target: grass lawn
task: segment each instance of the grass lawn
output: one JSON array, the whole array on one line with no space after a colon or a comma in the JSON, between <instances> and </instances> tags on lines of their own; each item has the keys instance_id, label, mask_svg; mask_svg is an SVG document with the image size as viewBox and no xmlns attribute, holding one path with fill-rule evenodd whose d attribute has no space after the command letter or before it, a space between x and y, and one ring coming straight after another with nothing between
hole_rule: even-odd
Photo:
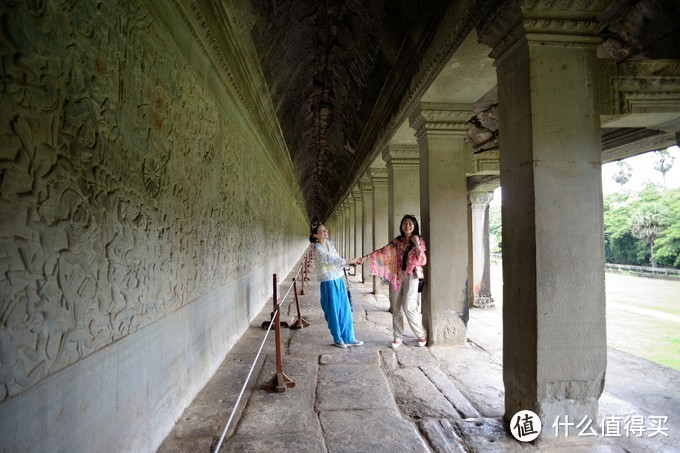
<instances>
[{"instance_id":1,"label":"grass lawn","mask_svg":"<svg viewBox=\"0 0 680 453\"><path fill-rule=\"evenodd\" d=\"M678 323L623 311L619 311L615 314L608 314L607 319L607 330L608 346L618 349L680 371L680 327Z\"/></svg>"},{"instance_id":2,"label":"grass lawn","mask_svg":"<svg viewBox=\"0 0 680 453\"><path fill-rule=\"evenodd\" d=\"M676 319L665 319L663 315L671 315L676 318L680 316L680 281L640 277L606 272L607 326L608 346L621 350L680 371L680 322ZM625 310L626 307L652 310L652 313L641 314ZM623 305L623 307L612 307L611 302Z\"/></svg>"}]
</instances>

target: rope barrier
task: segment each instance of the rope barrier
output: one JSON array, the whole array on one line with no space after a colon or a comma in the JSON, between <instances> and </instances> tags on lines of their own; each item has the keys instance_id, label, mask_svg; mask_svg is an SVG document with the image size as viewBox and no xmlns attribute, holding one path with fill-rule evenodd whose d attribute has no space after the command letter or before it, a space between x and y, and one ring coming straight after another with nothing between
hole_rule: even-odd
<instances>
[{"instance_id":1,"label":"rope barrier","mask_svg":"<svg viewBox=\"0 0 680 453\"><path fill-rule=\"evenodd\" d=\"M264 385L279 392L284 392L287 388L295 387L295 382L283 373L282 365L281 336L280 330L282 326L288 327L289 324L280 322L281 304L293 288L295 296L294 299L297 305L298 318L294 324L300 327L291 327L292 329L305 327L310 324L301 317L297 291L296 280L300 273L303 272L303 283L306 278L306 272L308 264L308 257L309 253L307 250L302 264L295 276L292 284L281 301L278 296L279 292L279 285L277 275L273 273L273 310L271 314L271 319L268 324L266 332L250 369L219 440L215 448L214 453L218 453L230 426L251 377L256 364L260 356L273 324L275 326L276 346L276 374ZM268 322L263 322L262 326L264 329ZM290 308L292 302L287 306Z\"/></svg>"},{"instance_id":2,"label":"rope barrier","mask_svg":"<svg viewBox=\"0 0 680 453\"><path fill-rule=\"evenodd\" d=\"M229 427L232 421L241 399L244 393L253 371L258 360L272 326L276 318L272 318L272 319L258 351L244 383L237 399L232 410L229 418L223 431L218 443L215 448L214 453L218 453L221 446L225 437Z\"/></svg>"}]
</instances>

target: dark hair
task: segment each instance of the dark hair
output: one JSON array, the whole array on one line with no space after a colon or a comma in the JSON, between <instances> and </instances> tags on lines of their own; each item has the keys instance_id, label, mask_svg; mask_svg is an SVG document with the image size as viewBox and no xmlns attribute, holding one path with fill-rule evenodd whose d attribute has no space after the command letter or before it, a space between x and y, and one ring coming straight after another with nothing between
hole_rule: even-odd
<instances>
[{"instance_id":1,"label":"dark hair","mask_svg":"<svg viewBox=\"0 0 680 453\"><path fill-rule=\"evenodd\" d=\"M318 242L318 239L313 234L317 234L320 226L323 226L323 223L320 221L314 221L311 226L310 231L310 238L309 236L310 243L314 243Z\"/></svg>"},{"instance_id":2,"label":"dark hair","mask_svg":"<svg viewBox=\"0 0 680 453\"><path fill-rule=\"evenodd\" d=\"M415 216L406 214L402 219L401 219L399 228L401 237L405 236L402 225L403 225L404 220L409 219L411 220L414 225L413 235L420 236L419 225L417 220Z\"/></svg>"}]
</instances>

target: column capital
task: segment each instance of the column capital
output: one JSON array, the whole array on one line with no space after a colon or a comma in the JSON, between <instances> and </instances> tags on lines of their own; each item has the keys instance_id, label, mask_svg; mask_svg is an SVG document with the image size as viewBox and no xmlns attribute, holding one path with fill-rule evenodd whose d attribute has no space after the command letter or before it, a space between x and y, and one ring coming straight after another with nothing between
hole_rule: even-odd
<instances>
[{"instance_id":1,"label":"column capital","mask_svg":"<svg viewBox=\"0 0 680 453\"><path fill-rule=\"evenodd\" d=\"M419 149L417 145L399 144L397 145L390 145L384 148L382 155L383 159L386 163L386 168L395 167L419 167Z\"/></svg>"},{"instance_id":2,"label":"column capital","mask_svg":"<svg viewBox=\"0 0 680 453\"><path fill-rule=\"evenodd\" d=\"M366 172L366 173L360 180L358 184L359 189L362 193L365 196L372 191L371 177L370 176L369 172Z\"/></svg>"},{"instance_id":3,"label":"column capital","mask_svg":"<svg viewBox=\"0 0 680 453\"><path fill-rule=\"evenodd\" d=\"M480 209L485 209L492 200L494 195L493 196L493 192L469 192L468 196L473 210Z\"/></svg>"},{"instance_id":4,"label":"column capital","mask_svg":"<svg viewBox=\"0 0 680 453\"><path fill-rule=\"evenodd\" d=\"M362 201L363 196L361 191L359 187L357 186L356 186L352 189L351 194L356 203Z\"/></svg>"},{"instance_id":5,"label":"column capital","mask_svg":"<svg viewBox=\"0 0 680 453\"><path fill-rule=\"evenodd\" d=\"M601 41L599 34L603 26L599 18L610 2L606 0L595 0L588 2L573 0L540 1L536 0L508 0L495 9L495 13L477 26L478 41L491 47L490 57L497 61L524 38L530 43L547 43L596 47Z\"/></svg>"},{"instance_id":6,"label":"column capital","mask_svg":"<svg viewBox=\"0 0 680 453\"><path fill-rule=\"evenodd\" d=\"M419 142L426 134L440 134L461 136L463 137L467 136L467 123L473 113L473 106L469 105L458 105L430 104L422 103L419 110L414 112L410 118L410 125L415 131L416 138Z\"/></svg>"},{"instance_id":7,"label":"column capital","mask_svg":"<svg viewBox=\"0 0 680 453\"><path fill-rule=\"evenodd\" d=\"M369 171L371 182L373 187L378 186L386 186L388 182L388 174L386 168L374 168L372 167Z\"/></svg>"}]
</instances>

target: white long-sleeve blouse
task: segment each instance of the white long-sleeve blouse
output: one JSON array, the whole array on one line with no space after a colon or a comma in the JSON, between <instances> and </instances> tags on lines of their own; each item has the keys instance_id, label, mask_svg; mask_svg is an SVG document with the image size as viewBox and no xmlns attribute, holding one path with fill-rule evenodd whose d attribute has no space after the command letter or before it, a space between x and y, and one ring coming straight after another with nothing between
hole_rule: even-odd
<instances>
[{"instance_id":1,"label":"white long-sleeve blouse","mask_svg":"<svg viewBox=\"0 0 680 453\"><path fill-rule=\"evenodd\" d=\"M315 263L316 272L320 282L334 280L344 276L343 268L347 266L347 261L339 255L333 244L330 240L326 240L325 246L318 242L313 244L313 252Z\"/></svg>"}]
</instances>

